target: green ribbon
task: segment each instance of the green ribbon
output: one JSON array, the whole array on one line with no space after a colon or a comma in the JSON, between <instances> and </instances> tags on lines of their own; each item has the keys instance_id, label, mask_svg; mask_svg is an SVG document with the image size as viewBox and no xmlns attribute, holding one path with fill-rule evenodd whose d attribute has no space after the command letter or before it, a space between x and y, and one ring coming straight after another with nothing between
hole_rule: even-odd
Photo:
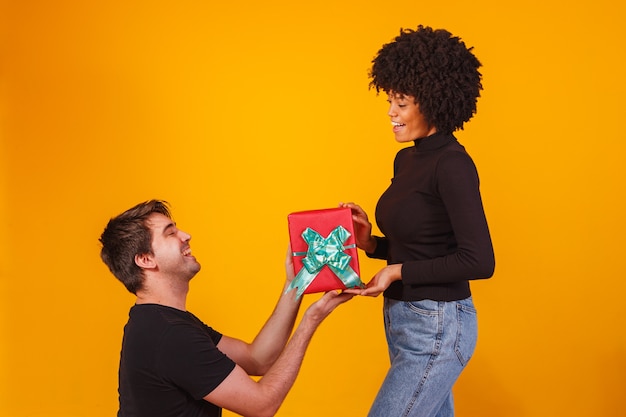
<instances>
[{"instance_id":1,"label":"green ribbon","mask_svg":"<svg viewBox=\"0 0 626 417\"><path fill-rule=\"evenodd\" d=\"M357 273L350 266L352 257L343 251L357 246L353 244L344 247L343 243L352 235L341 225L337 227L325 238L313 229L307 228L301 235L308 245L308 250L305 252L294 252L292 256L306 256L303 260L303 267L289 285L286 291L287 293L294 288L298 289L296 293L296 298L300 297L326 264L342 282L346 288L350 288L364 286Z\"/></svg>"}]
</instances>

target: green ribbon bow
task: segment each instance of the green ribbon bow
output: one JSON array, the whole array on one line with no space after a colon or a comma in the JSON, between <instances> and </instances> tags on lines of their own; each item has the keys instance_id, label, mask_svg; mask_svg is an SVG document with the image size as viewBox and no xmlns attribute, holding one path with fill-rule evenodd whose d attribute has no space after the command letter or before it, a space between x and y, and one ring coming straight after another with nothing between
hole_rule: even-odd
<instances>
[{"instance_id":1,"label":"green ribbon bow","mask_svg":"<svg viewBox=\"0 0 626 417\"><path fill-rule=\"evenodd\" d=\"M294 288L297 288L296 299L300 297L326 264L347 288L358 287L363 285L363 284L357 273L350 267L351 256L345 253L344 250L356 247L354 244L346 246L342 244L352 235L341 225L337 227L325 238L311 228L307 228L301 235L308 245L308 252L294 252L292 256L302 256L306 255L302 262L304 266L292 281L285 292L288 292Z\"/></svg>"}]
</instances>

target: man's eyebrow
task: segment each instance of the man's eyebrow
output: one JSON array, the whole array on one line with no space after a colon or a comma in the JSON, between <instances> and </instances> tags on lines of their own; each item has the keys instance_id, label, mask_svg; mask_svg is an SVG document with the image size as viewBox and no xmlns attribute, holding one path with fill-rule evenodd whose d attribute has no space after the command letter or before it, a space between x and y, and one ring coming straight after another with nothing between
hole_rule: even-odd
<instances>
[{"instance_id":1,"label":"man's eyebrow","mask_svg":"<svg viewBox=\"0 0 626 417\"><path fill-rule=\"evenodd\" d=\"M162 232L164 234L166 234L168 231L169 230L176 227L176 224L174 222L170 222L169 224L165 226Z\"/></svg>"}]
</instances>

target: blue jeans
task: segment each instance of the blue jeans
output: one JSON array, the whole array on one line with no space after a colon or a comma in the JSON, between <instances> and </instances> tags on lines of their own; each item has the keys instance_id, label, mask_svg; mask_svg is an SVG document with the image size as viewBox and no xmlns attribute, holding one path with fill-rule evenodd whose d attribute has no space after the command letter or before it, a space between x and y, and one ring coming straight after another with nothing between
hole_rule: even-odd
<instances>
[{"instance_id":1,"label":"blue jeans","mask_svg":"<svg viewBox=\"0 0 626 417\"><path fill-rule=\"evenodd\" d=\"M477 337L477 322L476 311L471 297L463 300L448 302L425 300L410 302L399 301L385 298L383 307L386 334L391 364L390 368L367 417L447 417L454 416L454 408L452 394L452 387L472 355L475 348Z\"/></svg>"}]
</instances>

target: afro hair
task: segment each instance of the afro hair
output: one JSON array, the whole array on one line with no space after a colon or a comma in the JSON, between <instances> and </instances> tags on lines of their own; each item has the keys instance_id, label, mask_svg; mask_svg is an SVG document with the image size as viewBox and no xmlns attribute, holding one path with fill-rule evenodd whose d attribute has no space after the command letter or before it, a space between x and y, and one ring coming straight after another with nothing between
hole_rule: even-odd
<instances>
[{"instance_id":1,"label":"afro hair","mask_svg":"<svg viewBox=\"0 0 626 417\"><path fill-rule=\"evenodd\" d=\"M383 45L372 62L370 88L374 87L378 94L381 90L389 94L403 94L414 98L427 122L443 132L451 133L458 129L462 129L465 122L469 121L476 112L476 103L482 89L481 74L478 69L481 65L472 52L472 48L467 48L462 40L443 29L434 29L420 25L417 30L401 29L400 34L390 43Z\"/></svg>"}]
</instances>

